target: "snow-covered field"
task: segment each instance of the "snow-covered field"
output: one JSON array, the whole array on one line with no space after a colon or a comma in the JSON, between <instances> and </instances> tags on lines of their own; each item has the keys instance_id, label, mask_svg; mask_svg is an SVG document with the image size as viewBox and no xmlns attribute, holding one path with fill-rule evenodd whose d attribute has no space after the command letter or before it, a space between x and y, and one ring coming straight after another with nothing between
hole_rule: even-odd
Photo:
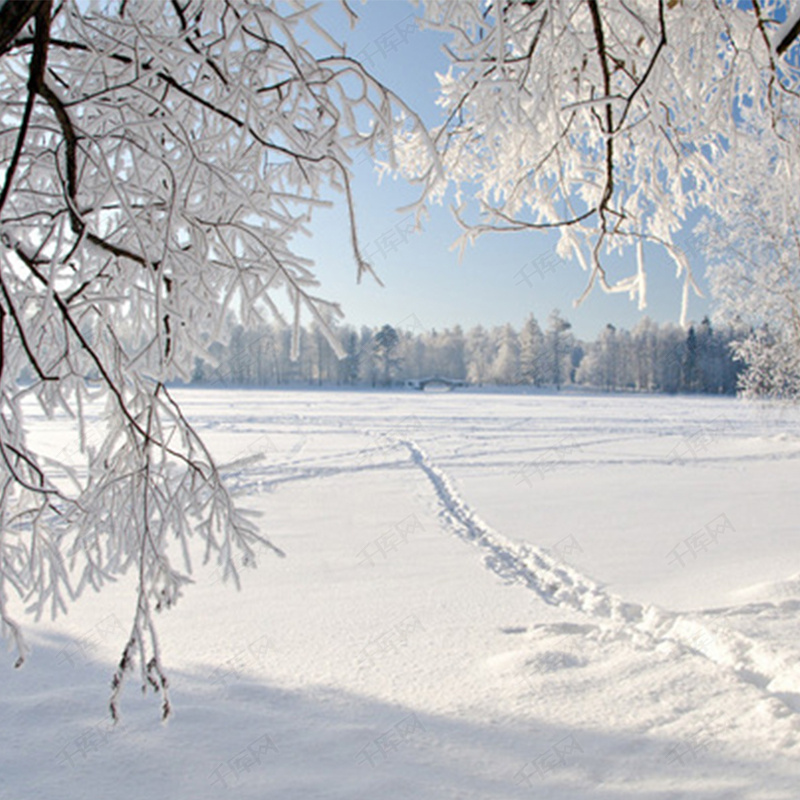
<instances>
[{"instance_id":1,"label":"snow-covered field","mask_svg":"<svg viewBox=\"0 0 800 800\"><path fill-rule=\"evenodd\" d=\"M265 553L257 570L246 572L241 593L222 583L214 566L200 567L183 601L161 619L162 645L172 684L173 717L162 725L157 701L128 684L118 726L107 721L108 684L128 627L135 597L125 580L76 604L66 618L27 625L34 652L20 671L7 655L0 663L0 798L22 798L348 798L784 798L800 798L800 534L800 419L795 413L720 399L546 394L183 390L185 409L223 463L263 451L262 462L231 470L229 479L246 507L262 511L264 532L288 554L284 560ZM63 427L37 418L30 433L56 451L72 446Z\"/></svg>"}]
</instances>

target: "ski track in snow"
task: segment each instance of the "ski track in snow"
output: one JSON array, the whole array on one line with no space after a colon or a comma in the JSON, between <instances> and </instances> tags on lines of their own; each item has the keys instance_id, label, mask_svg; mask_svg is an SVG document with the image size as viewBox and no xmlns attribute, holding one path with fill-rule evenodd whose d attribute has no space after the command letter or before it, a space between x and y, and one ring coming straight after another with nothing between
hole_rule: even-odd
<instances>
[{"instance_id":1,"label":"ski track in snow","mask_svg":"<svg viewBox=\"0 0 800 800\"><path fill-rule=\"evenodd\" d=\"M652 605L625 601L571 567L559 562L542 549L525 544L516 544L499 534L480 518L462 497L450 478L432 462L428 454L413 440L403 439L397 442L407 449L413 462L427 477L434 490L441 508L439 516L453 533L483 550L485 566L508 582L523 584L548 604L569 608L610 625L615 634L630 639L637 645L653 649L665 645L678 646L683 651L705 658L780 702L776 716L800 712L800 669L795 662L768 645L760 643L741 633L716 625L711 626L701 617L719 613L732 614L733 608L692 614L664 610ZM762 602L759 607L776 607Z\"/></svg>"},{"instance_id":2,"label":"ski track in snow","mask_svg":"<svg viewBox=\"0 0 800 800\"><path fill-rule=\"evenodd\" d=\"M302 455L302 444L279 461L268 464L254 464L245 481L238 471L241 464L236 462L221 467L229 483L237 493L268 490L285 483L375 470L403 468L408 463L404 460L393 461L379 460L401 445L404 440L392 436L391 431L368 430L365 434L382 439L380 445L307 458ZM575 458L559 457L559 467L564 469L654 465L671 466L668 449L662 456L645 456L628 454L610 455L591 455L586 448L635 442L638 437L625 435L616 437L606 437L580 441L579 454ZM505 456L516 454L528 456L523 460L497 459L497 448L489 450L474 450L468 445L456 448L454 453L439 460L447 466L456 465L461 468L483 468L487 466L512 470L528 463L535 463L536 456L551 453L559 447L549 442L542 444L530 443L522 447L504 446L502 451ZM800 450L781 453L772 451L726 455L694 455L687 457L678 466L693 468L724 465L732 461L737 467L744 463L791 461L800 459ZM346 433L335 429L321 427L310 431L305 435ZM264 428L254 428L243 432L265 434ZM678 438L672 431L670 438Z\"/></svg>"}]
</instances>

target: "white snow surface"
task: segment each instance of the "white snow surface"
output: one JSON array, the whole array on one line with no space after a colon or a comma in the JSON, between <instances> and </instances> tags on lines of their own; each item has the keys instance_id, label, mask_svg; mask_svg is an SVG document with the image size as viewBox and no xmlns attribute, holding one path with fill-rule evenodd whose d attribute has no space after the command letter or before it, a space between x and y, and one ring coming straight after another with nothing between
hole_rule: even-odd
<instances>
[{"instance_id":1,"label":"white snow surface","mask_svg":"<svg viewBox=\"0 0 800 800\"><path fill-rule=\"evenodd\" d=\"M209 443L244 507L259 511L264 533L288 555L282 560L266 551L256 570L245 571L241 592L222 582L214 564L195 563L195 583L176 607L161 616L160 634L175 712L162 724L153 694L141 695L134 673L121 700L121 722L112 727L108 715L109 681L125 640L135 598L128 579L82 599L60 620L25 621L33 652L19 671L8 654L0 663L0 798L331 798L493 798L800 798L800 535L800 416L790 409L708 398L573 394L184 390L178 392L186 412ZM32 416L30 436L55 453L75 445L68 424ZM240 461L262 451L262 461Z\"/></svg>"}]
</instances>

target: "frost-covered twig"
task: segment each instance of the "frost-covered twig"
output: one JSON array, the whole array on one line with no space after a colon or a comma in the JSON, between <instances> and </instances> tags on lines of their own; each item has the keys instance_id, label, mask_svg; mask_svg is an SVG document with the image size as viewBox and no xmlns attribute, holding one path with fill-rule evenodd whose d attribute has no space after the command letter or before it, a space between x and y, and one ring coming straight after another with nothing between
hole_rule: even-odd
<instances>
[{"instance_id":1,"label":"frost-covered twig","mask_svg":"<svg viewBox=\"0 0 800 800\"><path fill-rule=\"evenodd\" d=\"M143 684L163 693L162 714L168 714L167 683L158 645L155 614L178 601L192 571L192 542L234 582L264 547L280 553L231 499L212 456L165 387L167 380L188 379L194 358L228 329L231 313L245 323L289 312L309 316L333 342L329 321L339 306L317 296L313 266L293 246L330 189L340 192L350 213L353 254L359 276L372 270L360 253L348 173L349 149L366 145L372 153L391 149L395 126L423 131L418 119L328 36L334 55L321 60L303 44L310 30L322 33L312 9L296 3L288 9L242 0L191 0L187 3L54 3L25 0L4 6L0 26L0 95L5 133L0 133L0 478L0 620L21 661L27 652L19 623L11 617L8 599L16 593L33 614L62 612L73 598L126 572L137 575L137 604L114 682L111 709L116 717L123 680L137 660ZM66 414L80 430L80 446L68 457L31 449L24 431L33 402L47 415ZM86 443L87 408L99 415L92 444ZM362 83L360 95L350 91L354 78Z\"/></svg>"}]
</instances>

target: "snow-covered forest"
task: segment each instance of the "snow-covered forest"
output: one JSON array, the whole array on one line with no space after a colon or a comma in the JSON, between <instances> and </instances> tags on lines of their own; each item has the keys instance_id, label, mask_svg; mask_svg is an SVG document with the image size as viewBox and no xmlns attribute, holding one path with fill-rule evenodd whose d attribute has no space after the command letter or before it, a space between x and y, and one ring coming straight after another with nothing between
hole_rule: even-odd
<instances>
[{"instance_id":1,"label":"snow-covered forest","mask_svg":"<svg viewBox=\"0 0 800 800\"><path fill-rule=\"evenodd\" d=\"M509 324L488 329L478 325L465 331L458 326L440 331L422 331L386 325L376 329L343 325L335 329L345 354L340 359L319 327L301 328L299 357L292 359L291 332L279 326L264 325L249 329L233 324L225 346L217 343L210 348L214 363L197 358L192 378L194 384L220 386L390 386L435 376L476 385L555 387L578 385L609 391L735 393L742 364L736 360L731 346L748 332L728 326L716 329L707 318L686 330L674 324L658 324L645 316L631 332L609 324L593 342L581 341L572 334L570 322L554 310L543 326L530 314L519 331Z\"/></svg>"}]
</instances>

